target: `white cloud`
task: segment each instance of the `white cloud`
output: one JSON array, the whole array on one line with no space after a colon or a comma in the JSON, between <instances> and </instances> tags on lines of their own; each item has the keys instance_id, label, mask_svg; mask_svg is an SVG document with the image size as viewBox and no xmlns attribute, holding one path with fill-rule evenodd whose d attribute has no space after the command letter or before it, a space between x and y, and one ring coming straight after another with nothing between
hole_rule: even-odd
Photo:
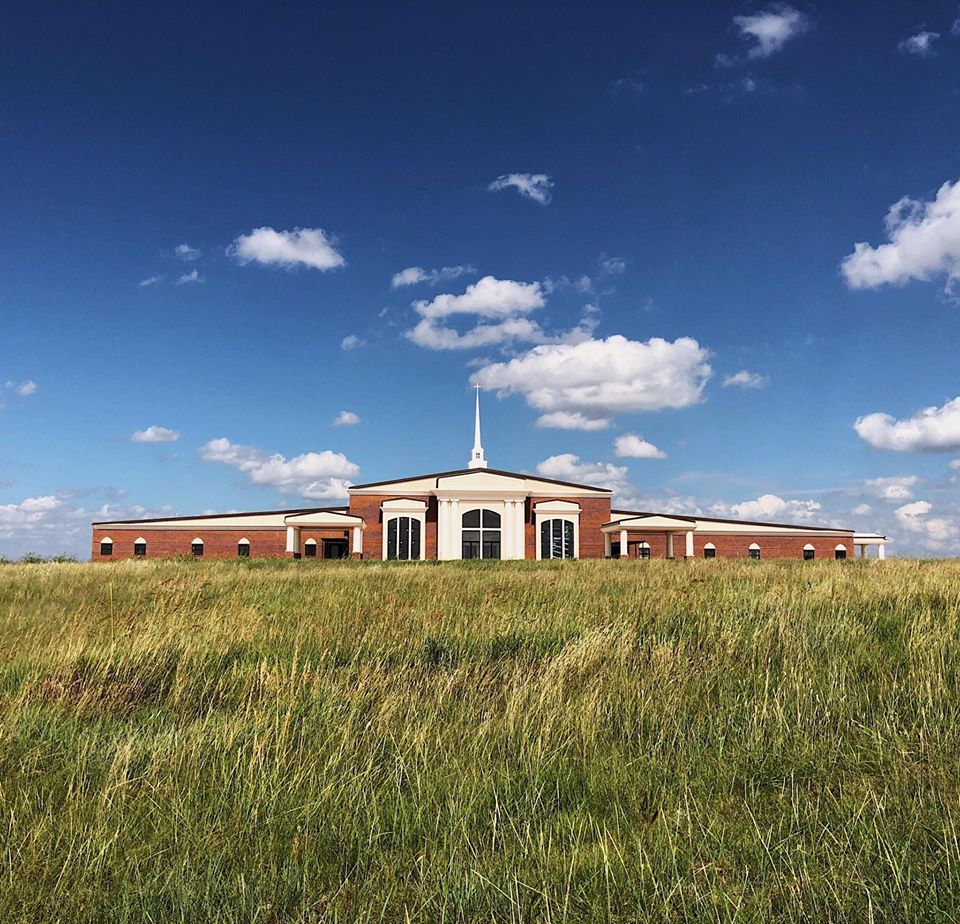
<instances>
[{"instance_id":1,"label":"white cloud","mask_svg":"<svg viewBox=\"0 0 960 924\"><path fill-rule=\"evenodd\" d=\"M737 387L748 390L763 389L769 384L769 377L762 374L749 371L745 369L726 377L722 383L723 387Z\"/></svg>"},{"instance_id":2,"label":"white cloud","mask_svg":"<svg viewBox=\"0 0 960 924\"><path fill-rule=\"evenodd\" d=\"M289 459L278 453L269 454L253 446L232 443L229 439L222 437L207 442L200 450L200 458L206 462L218 462L230 465L247 474L253 484L277 487L283 493L297 493L306 498L313 499L346 497L351 478L359 474L359 467L342 454L328 450L305 453Z\"/></svg>"},{"instance_id":3,"label":"white cloud","mask_svg":"<svg viewBox=\"0 0 960 924\"><path fill-rule=\"evenodd\" d=\"M485 276L471 285L461 295L441 294L430 301L422 300L413 303L413 307L421 319L413 329L406 331L406 336L417 345L432 349L462 349L489 346L512 341L542 342L548 338L538 323L525 317L528 313L543 307L545 303L542 287L539 282L525 283ZM443 323L448 318L469 315L480 318L482 322L463 333Z\"/></svg>"},{"instance_id":4,"label":"white cloud","mask_svg":"<svg viewBox=\"0 0 960 924\"><path fill-rule=\"evenodd\" d=\"M869 504L861 503L853 508L852 513L857 516L866 516L872 514L872 508Z\"/></svg>"},{"instance_id":5,"label":"white cloud","mask_svg":"<svg viewBox=\"0 0 960 924\"><path fill-rule=\"evenodd\" d=\"M13 386L17 395L24 397L31 396L36 393L38 387L33 380L26 380L17 385Z\"/></svg>"},{"instance_id":6,"label":"white cloud","mask_svg":"<svg viewBox=\"0 0 960 924\"><path fill-rule=\"evenodd\" d=\"M337 239L319 228L296 228L291 231L278 231L270 227L260 227L236 238L226 252L243 264L253 262L290 269L303 266L324 271L345 266L347 262L337 248Z\"/></svg>"},{"instance_id":7,"label":"white cloud","mask_svg":"<svg viewBox=\"0 0 960 924\"><path fill-rule=\"evenodd\" d=\"M164 277L161 275L154 275L141 280L138 284L139 287L147 287L155 285L162 281Z\"/></svg>"},{"instance_id":8,"label":"white cloud","mask_svg":"<svg viewBox=\"0 0 960 924\"><path fill-rule=\"evenodd\" d=\"M537 472L544 477L565 481L580 483L612 490L617 493L629 490L626 466L617 466L609 463L593 462L581 462L577 454L565 453L549 457L537 465Z\"/></svg>"},{"instance_id":9,"label":"white cloud","mask_svg":"<svg viewBox=\"0 0 960 924\"><path fill-rule=\"evenodd\" d=\"M605 339L588 338L575 343L554 343L537 346L509 361L489 364L476 372L471 380L486 390L495 390L501 395L522 394L530 407L542 412L540 424L547 424L555 413L579 414L587 421L608 423L614 414L686 407L700 402L705 385L711 374L708 351L692 338L680 338L671 342L656 337L644 342L630 340L619 334Z\"/></svg>"},{"instance_id":10,"label":"white cloud","mask_svg":"<svg viewBox=\"0 0 960 924\"><path fill-rule=\"evenodd\" d=\"M873 413L858 418L854 424L854 429L863 440L874 449L897 451L922 452L947 452L960 450L960 396L947 402L941 407L928 407L918 411L910 417L898 420L886 413Z\"/></svg>"},{"instance_id":11,"label":"white cloud","mask_svg":"<svg viewBox=\"0 0 960 924\"><path fill-rule=\"evenodd\" d=\"M151 425L145 429L133 433L130 438L132 442L147 443L153 443L176 442L180 437L180 433L175 430L155 425Z\"/></svg>"},{"instance_id":12,"label":"white cloud","mask_svg":"<svg viewBox=\"0 0 960 924\"><path fill-rule=\"evenodd\" d=\"M911 280L927 281L938 276L945 276L947 293L951 293L960 276L960 179L956 183L944 182L933 201L923 202L904 196L890 208L885 221L888 242L874 247L864 242L855 243L853 252L843 260L841 268L847 282L854 289L875 288L885 284L901 285Z\"/></svg>"},{"instance_id":13,"label":"white cloud","mask_svg":"<svg viewBox=\"0 0 960 924\"><path fill-rule=\"evenodd\" d=\"M629 433L620 436L615 441L615 452L618 457L628 457L646 459L665 459L668 455L651 443L636 434Z\"/></svg>"},{"instance_id":14,"label":"white cloud","mask_svg":"<svg viewBox=\"0 0 960 924\"><path fill-rule=\"evenodd\" d=\"M475 267L468 265L457 265L428 270L418 266L408 267L394 274L391 280L391 288L398 288L423 283L436 284L440 282L457 278L462 275L472 273L476 271Z\"/></svg>"},{"instance_id":15,"label":"white cloud","mask_svg":"<svg viewBox=\"0 0 960 924\"><path fill-rule=\"evenodd\" d=\"M186 261L193 261L199 259L202 255L200 250L191 246L185 242L176 247L174 253L177 258Z\"/></svg>"},{"instance_id":16,"label":"white cloud","mask_svg":"<svg viewBox=\"0 0 960 924\"><path fill-rule=\"evenodd\" d=\"M617 275L625 273L627 264L623 258L615 257L608 257L599 259L599 264L601 275Z\"/></svg>"},{"instance_id":17,"label":"white cloud","mask_svg":"<svg viewBox=\"0 0 960 924\"><path fill-rule=\"evenodd\" d=\"M606 429L611 425L612 421L608 418L589 418L578 412L558 411L541 415L536 422L536 426L542 428L548 428L587 431L594 431Z\"/></svg>"},{"instance_id":18,"label":"white cloud","mask_svg":"<svg viewBox=\"0 0 960 924\"><path fill-rule=\"evenodd\" d=\"M920 536L922 546L927 549L940 552L955 548L960 535L960 525L956 516L927 516L933 509L933 504L922 500L906 504L896 509L895 514L898 524L902 529Z\"/></svg>"},{"instance_id":19,"label":"white cloud","mask_svg":"<svg viewBox=\"0 0 960 924\"><path fill-rule=\"evenodd\" d=\"M193 270L180 276L176 281L176 285L181 285L195 283L199 284L203 282L203 279L197 270Z\"/></svg>"},{"instance_id":20,"label":"white cloud","mask_svg":"<svg viewBox=\"0 0 960 924\"><path fill-rule=\"evenodd\" d=\"M347 351L353 350L361 347L365 345L365 340L354 333L344 337L341 341L340 346L342 350Z\"/></svg>"},{"instance_id":21,"label":"white cloud","mask_svg":"<svg viewBox=\"0 0 960 924\"><path fill-rule=\"evenodd\" d=\"M954 21L951 27L951 35L955 37L960 37L960 15Z\"/></svg>"},{"instance_id":22,"label":"white cloud","mask_svg":"<svg viewBox=\"0 0 960 924\"><path fill-rule=\"evenodd\" d=\"M951 470L960 470L960 459L953 459L948 464L948 468Z\"/></svg>"},{"instance_id":23,"label":"white cloud","mask_svg":"<svg viewBox=\"0 0 960 924\"><path fill-rule=\"evenodd\" d=\"M357 425L360 421L359 416L354 412L346 410L342 410L333 421L333 426L350 426Z\"/></svg>"},{"instance_id":24,"label":"white cloud","mask_svg":"<svg viewBox=\"0 0 960 924\"><path fill-rule=\"evenodd\" d=\"M751 14L734 16L733 21L741 37L752 44L746 53L749 59L766 58L780 50L786 42L805 31L809 26L809 21L805 15L786 4L776 4L767 10Z\"/></svg>"},{"instance_id":25,"label":"white cloud","mask_svg":"<svg viewBox=\"0 0 960 924\"><path fill-rule=\"evenodd\" d=\"M913 496L912 488L918 483L917 475L881 477L865 480L865 491L883 500L898 502L908 500Z\"/></svg>"},{"instance_id":26,"label":"white cloud","mask_svg":"<svg viewBox=\"0 0 960 924\"><path fill-rule=\"evenodd\" d=\"M509 188L515 188L523 197L528 198L542 205L547 205L551 200L551 190L554 185L549 176L545 174L514 173L501 175L487 186L489 191L498 191Z\"/></svg>"},{"instance_id":27,"label":"white cloud","mask_svg":"<svg viewBox=\"0 0 960 924\"><path fill-rule=\"evenodd\" d=\"M719 516L748 520L780 520L785 519L806 521L812 519L817 512L821 510L821 503L811 500L787 500L774 494L764 494L753 500L731 505L723 503L714 504L711 508L711 512Z\"/></svg>"},{"instance_id":28,"label":"white cloud","mask_svg":"<svg viewBox=\"0 0 960 924\"><path fill-rule=\"evenodd\" d=\"M916 33L900 41L897 46L897 50L901 52L926 57L934 54L934 50L933 46L936 41L940 37L939 33L926 30L921 30Z\"/></svg>"}]
</instances>

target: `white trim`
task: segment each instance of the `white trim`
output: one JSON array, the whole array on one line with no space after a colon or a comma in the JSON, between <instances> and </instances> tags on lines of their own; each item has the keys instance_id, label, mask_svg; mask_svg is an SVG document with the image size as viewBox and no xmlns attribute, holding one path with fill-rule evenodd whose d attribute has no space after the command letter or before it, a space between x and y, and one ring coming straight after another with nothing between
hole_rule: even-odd
<instances>
[{"instance_id":1,"label":"white trim","mask_svg":"<svg viewBox=\"0 0 960 924\"><path fill-rule=\"evenodd\" d=\"M240 545L244 544L246 545L250 545L250 542L248 538L244 537L243 537L237 541L237 544Z\"/></svg>"},{"instance_id":2,"label":"white trim","mask_svg":"<svg viewBox=\"0 0 960 924\"><path fill-rule=\"evenodd\" d=\"M199 537L195 537L195 538L191 540L191 546L197 544L204 544L204 543L203 539Z\"/></svg>"},{"instance_id":3,"label":"white trim","mask_svg":"<svg viewBox=\"0 0 960 924\"><path fill-rule=\"evenodd\" d=\"M304 546L309 545L317 545L317 540L312 538L308 538L304 543Z\"/></svg>"},{"instance_id":4,"label":"white trim","mask_svg":"<svg viewBox=\"0 0 960 924\"><path fill-rule=\"evenodd\" d=\"M542 560L541 530L543 522L556 519L572 521L573 525L573 559L580 559L579 529L581 509L579 504L570 501L552 500L540 502L534 505L534 529L535 560Z\"/></svg>"},{"instance_id":5,"label":"white trim","mask_svg":"<svg viewBox=\"0 0 960 924\"><path fill-rule=\"evenodd\" d=\"M388 525L390 520L405 517L419 522L420 528L419 558L406 560L421 561L425 560L426 542L426 512L427 506L425 502L405 498L393 500L384 501L381 507L382 528L381 533L381 559L384 561L388 560Z\"/></svg>"},{"instance_id":6,"label":"white trim","mask_svg":"<svg viewBox=\"0 0 960 924\"><path fill-rule=\"evenodd\" d=\"M113 545L113 540L109 537L101 537L101 539L99 540L101 544L108 544Z\"/></svg>"},{"instance_id":7,"label":"white trim","mask_svg":"<svg viewBox=\"0 0 960 924\"><path fill-rule=\"evenodd\" d=\"M834 551L838 551L841 550L845 552L849 551L848 550L847 547L843 544L841 543L836 545Z\"/></svg>"},{"instance_id":8,"label":"white trim","mask_svg":"<svg viewBox=\"0 0 960 924\"><path fill-rule=\"evenodd\" d=\"M808 543L803 546L803 550L806 551L811 550L815 551L815 546L809 543Z\"/></svg>"},{"instance_id":9,"label":"white trim","mask_svg":"<svg viewBox=\"0 0 960 924\"><path fill-rule=\"evenodd\" d=\"M759 551L760 550L760 546L758 543L754 542L749 545L748 549L751 550L755 550Z\"/></svg>"}]
</instances>

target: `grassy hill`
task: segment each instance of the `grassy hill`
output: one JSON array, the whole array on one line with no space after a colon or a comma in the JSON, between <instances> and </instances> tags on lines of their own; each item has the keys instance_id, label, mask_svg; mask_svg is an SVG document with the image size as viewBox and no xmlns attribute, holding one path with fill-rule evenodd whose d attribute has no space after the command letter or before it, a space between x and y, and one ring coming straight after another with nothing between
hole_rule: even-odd
<instances>
[{"instance_id":1,"label":"grassy hill","mask_svg":"<svg viewBox=\"0 0 960 924\"><path fill-rule=\"evenodd\" d=\"M615 562L410 565L187 562L0 566L0 921L257 921L624 921L954 921L960 904L960 562Z\"/></svg>"}]
</instances>

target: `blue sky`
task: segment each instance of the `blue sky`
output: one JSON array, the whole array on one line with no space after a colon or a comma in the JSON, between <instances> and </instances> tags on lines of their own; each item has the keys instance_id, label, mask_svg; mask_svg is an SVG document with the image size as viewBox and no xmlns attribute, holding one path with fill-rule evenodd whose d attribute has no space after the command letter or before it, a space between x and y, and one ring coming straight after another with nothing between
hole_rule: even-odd
<instances>
[{"instance_id":1,"label":"blue sky","mask_svg":"<svg viewBox=\"0 0 960 924\"><path fill-rule=\"evenodd\" d=\"M0 554L88 550L89 521L107 517L335 504L346 484L464 466L472 442L471 381L483 386L485 446L492 466L614 486L621 506L871 528L894 536L896 553L949 555L960 551L960 410L957 351L960 340L960 14L956 3L670 4L489 4L461 11L446 5L102 5L71 10L44 2L8 11L0 44L0 204Z\"/></svg>"}]
</instances>

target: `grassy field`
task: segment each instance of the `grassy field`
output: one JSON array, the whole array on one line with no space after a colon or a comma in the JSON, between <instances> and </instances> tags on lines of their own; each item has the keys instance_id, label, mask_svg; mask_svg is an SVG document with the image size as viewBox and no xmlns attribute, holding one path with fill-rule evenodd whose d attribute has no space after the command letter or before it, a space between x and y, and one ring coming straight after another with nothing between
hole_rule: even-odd
<instances>
[{"instance_id":1,"label":"grassy field","mask_svg":"<svg viewBox=\"0 0 960 924\"><path fill-rule=\"evenodd\" d=\"M0 921L434 922L689 921L953 921L960 917L960 562L620 562L387 565L191 562L0 566Z\"/></svg>"}]
</instances>

